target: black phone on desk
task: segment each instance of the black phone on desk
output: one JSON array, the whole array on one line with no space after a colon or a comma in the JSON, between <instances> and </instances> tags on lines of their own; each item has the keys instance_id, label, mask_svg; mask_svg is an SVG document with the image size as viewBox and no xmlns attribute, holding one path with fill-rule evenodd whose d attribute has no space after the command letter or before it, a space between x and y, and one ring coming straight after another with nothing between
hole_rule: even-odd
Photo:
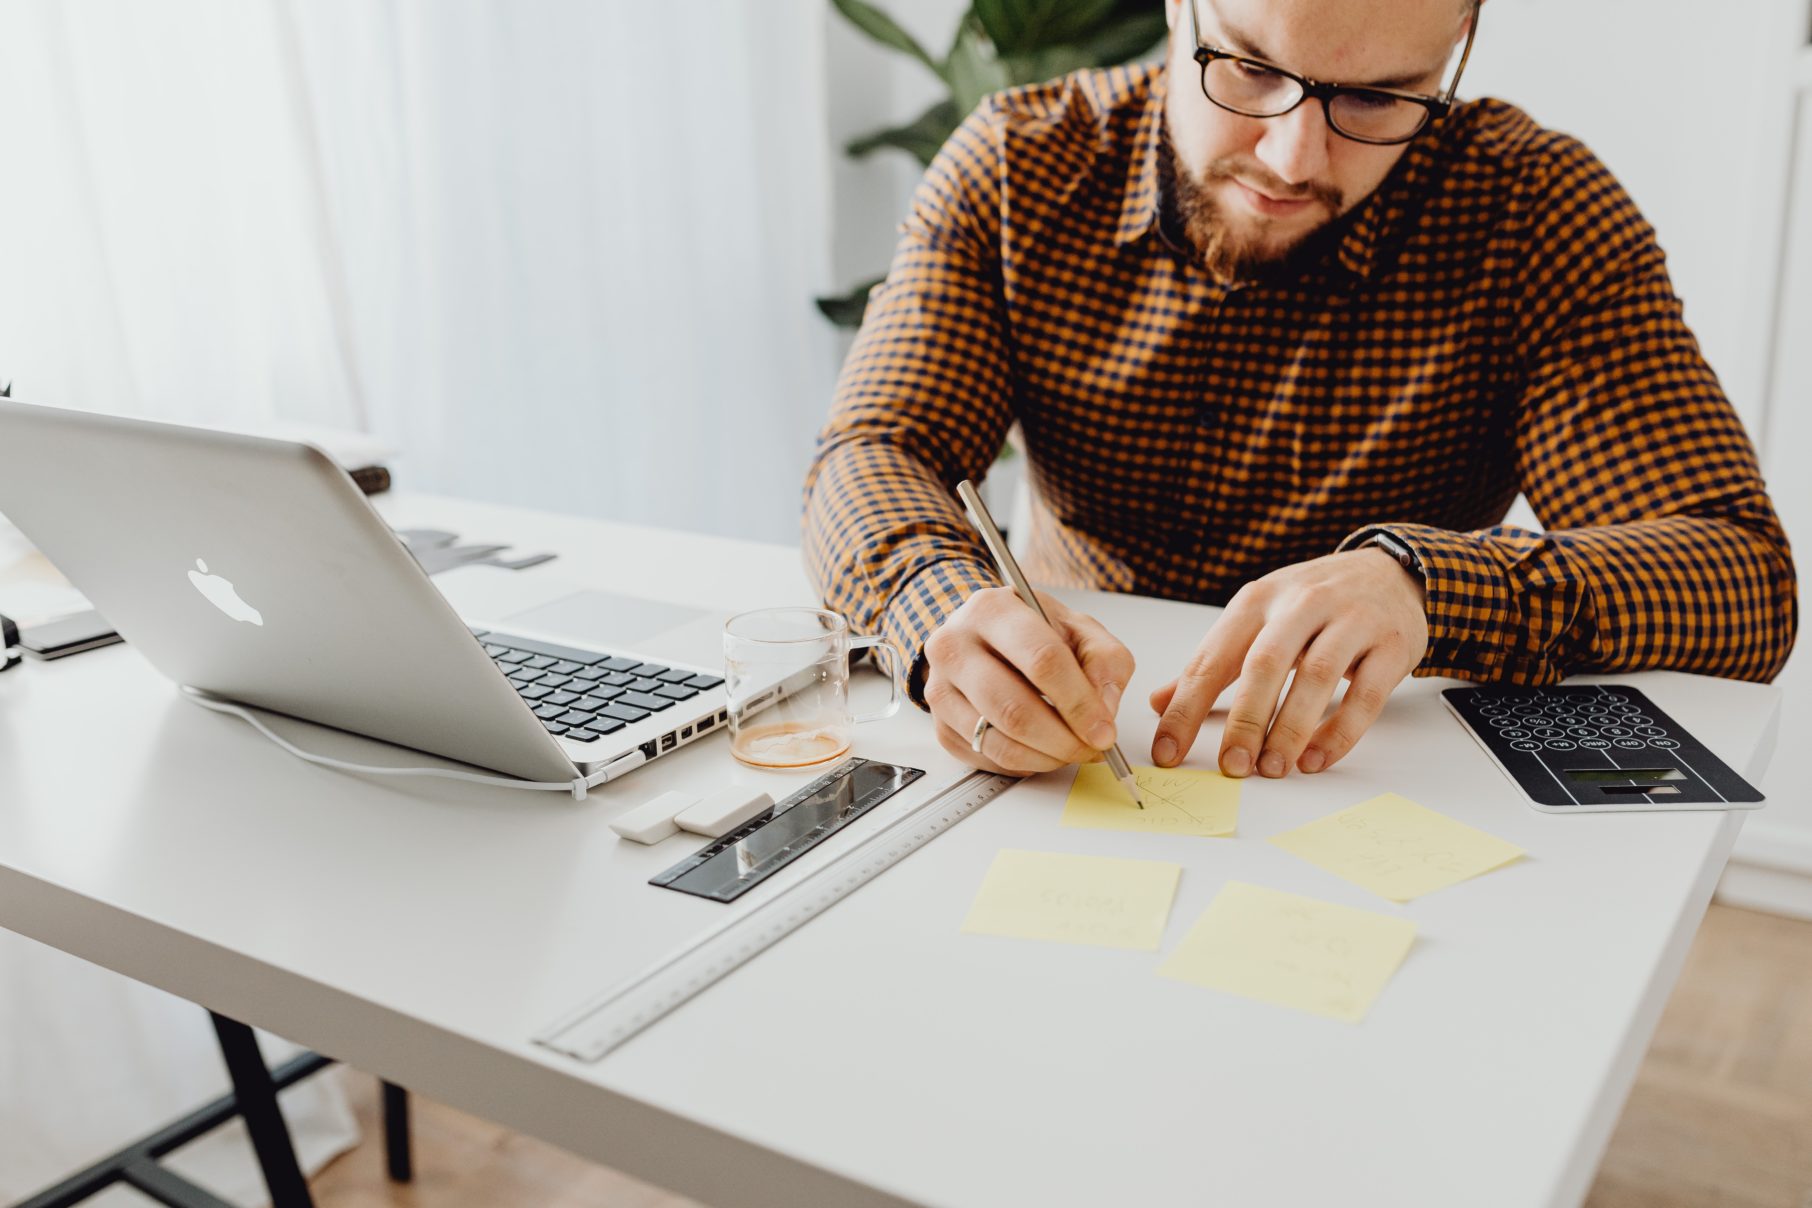
<instances>
[{"instance_id":1,"label":"black phone on desk","mask_svg":"<svg viewBox=\"0 0 1812 1208\"><path fill-rule=\"evenodd\" d=\"M123 640L120 636L98 611L89 610L58 619L20 628L19 644L27 656L41 660L50 660L118 643Z\"/></svg>"}]
</instances>

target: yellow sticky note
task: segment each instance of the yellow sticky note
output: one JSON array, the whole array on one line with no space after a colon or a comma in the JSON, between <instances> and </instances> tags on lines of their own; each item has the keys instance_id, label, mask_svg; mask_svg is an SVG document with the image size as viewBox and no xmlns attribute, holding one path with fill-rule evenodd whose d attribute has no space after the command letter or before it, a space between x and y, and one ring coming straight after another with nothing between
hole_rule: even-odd
<instances>
[{"instance_id":1,"label":"yellow sticky note","mask_svg":"<svg viewBox=\"0 0 1812 1208\"><path fill-rule=\"evenodd\" d=\"M1408 920L1237 882L1228 883L1157 972L1163 976L1352 1023L1360 1022L1404 958L1415 938L1415 925Z\"/></svg>"},{"instance_id":2,"label":"yellow sticky note","mask_svg":"<svg viewBox=\"0 0 1812 1208\"><path fill-rule=\"evenodd\" d=\"M962 927L963 932L1070 943L1149 950L1158 948L1182 868L1175 863L1013 850L998 853Z\"/></svg>"},{"instance_id":3,"label":"yellow sticky note","mask_svg":"<svg viewBox=\"0 0 1812 1208\"><path fill-rule=\"evenodd\" d=\"M1135 805L1104 762L1081 765L1074 780L1061 818L1061 826L1203 836L1232 835L1237 824L1240 781L1212 771L1142 766L1133 769L1144 798L1144 809Z\"/></svg>"},{"instance_id":4,"label":"yellow sticky note","mask_svg":"<svg viewBox=\"0 0 1812 1208\"><path fill-rule=\"evenodd\" d=\"M1403 902L1502 866L1524 854L1521 848L1429 809L1397 794L1386 793L1291 831L1272 837L1269 842L1392 901Z\"/></svg>"}]
</instances>

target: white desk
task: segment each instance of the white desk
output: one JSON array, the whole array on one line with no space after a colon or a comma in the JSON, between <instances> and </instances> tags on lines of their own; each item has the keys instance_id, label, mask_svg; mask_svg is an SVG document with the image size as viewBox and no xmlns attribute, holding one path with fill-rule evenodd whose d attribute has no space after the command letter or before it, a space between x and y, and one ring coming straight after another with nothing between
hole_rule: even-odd
<instances>
[{"instance_id":1,"label":"white desk","mask_svg":"<svg viewBox=\"0 0 1812 1208\"><path fill-rule=\"evenodd\" d=\"M721 738L644 769L586 801L429 781L382 784L300 765L237 722L187 705L129 649L114 648L0 678L0 924L290 1038L384 1077L716 1205L945 1204L1535 1205L1576 1203L1583 1194L1740 823L1738 814L1548 816L1530 810L1438 703L1439 682L1408 682L1357 752L1330 774L1246 784L1237 839L1211 840L1058 829L1066 776L1039 778L1011 791L594 1066L533 1047L528 1036L730 910L642 883L692 848L680 838L651 849L618 842L605 823L627 804L674 785L731 776ZM994 852L1006 846L1172 859L1186 867L1162 951L1168 952L1228 878L1412 917L1416 946L1363 1025L1353 1027L1156 978L1157 955L961 936L959 924ZM806 598L794 551L417 497L386 500L392 521L561 552L546 574L608 582L612 568L656 567L649 583L680 603L741 607ZM1519 864L1395 908L1259 840L1389 788L1526 847ZM1736 768L1759 780L1779 697L1767 687L1656 673L1630 678ZM1194 606L1077 593L1142 659L1121 721L1124 745L1139 763L1153 730L1144 695L1173 672L1213 614ZM858 753L926 767L930 784L958 773L911 712L859 733ZM370 761L419 757L290 722L314 746ZM1205 733L1191 761L1208 766L1217 742Z\"/></svg>"}]
</instances>

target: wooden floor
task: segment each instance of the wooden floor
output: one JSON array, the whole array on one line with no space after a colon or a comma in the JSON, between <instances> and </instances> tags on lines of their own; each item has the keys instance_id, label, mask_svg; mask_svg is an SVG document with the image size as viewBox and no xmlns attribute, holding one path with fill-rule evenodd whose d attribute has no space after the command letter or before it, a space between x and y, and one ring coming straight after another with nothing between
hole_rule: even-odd
<instances>
[{"instance_id":1,"label":"wooden floor","mask_svg":"<svg viewBox=\"0 0 1812 1208\"><path fill-rule=\"evenodd\" d=\"M1716 905L1706 917L1587 1201L1588 1208L1812 1208L1812 924ZM375 1081L354 1074L355 1099L367 1141L320 1173L311 1184L320 1208L493 1208L683 1208L694 1203L422 1098L415 1098L416 1183L400 1188L386 1181Z\"/></svg>"}]
</instances>

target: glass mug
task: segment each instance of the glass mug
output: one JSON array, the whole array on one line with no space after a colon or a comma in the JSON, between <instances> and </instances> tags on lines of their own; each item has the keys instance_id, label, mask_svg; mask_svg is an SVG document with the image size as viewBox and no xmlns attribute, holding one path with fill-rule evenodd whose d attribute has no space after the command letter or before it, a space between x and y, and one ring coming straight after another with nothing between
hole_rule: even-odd
<instances>
[{"instance_id":1,"label":"glass mug","mask_svg":"<svg viewBox=\"0 0 1812 1208\"><path fill-rule=\"evenodd\" d=\"M853 725L890 717L900 709L905 672L899 652L881 636L853 637L844 618L831 611L805 607L767 608L740 614L724 623L723 643L728 713L733 755L741 762L759 768L788 769L813 766L841 757L850 749ZM881 710L851 715L848 702L850 653L871 647L884 652L891 694Z\"/></svg>"}]
</instances>

